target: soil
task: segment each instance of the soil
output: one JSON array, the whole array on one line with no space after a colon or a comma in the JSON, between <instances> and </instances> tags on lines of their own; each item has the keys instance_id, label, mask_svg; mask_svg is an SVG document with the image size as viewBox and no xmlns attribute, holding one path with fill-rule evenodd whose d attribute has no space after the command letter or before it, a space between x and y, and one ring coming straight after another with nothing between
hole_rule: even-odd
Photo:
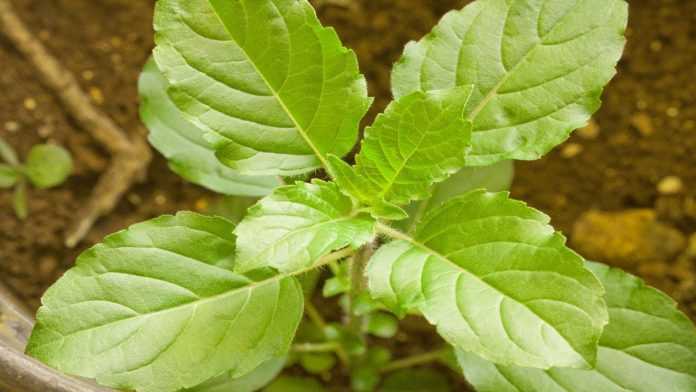
<instances>
[{"instance_id":1,"label":"soil","mask_svg":"<svg viewBox=\"0 0 696 392\"><path fill-rule=\"evenodd\" d=\"M539 161L518 163L512 195L549 214L555 227L570 235L579 216L590 210L619 211L636 208L655 209L660 220L678 229L686 237L696 232L696 19L696 0L631 0L627 50L616 75L603 95L604 104L594 119L594 126L583 130ZM147 180L130 191L113 212L99 221L87 238L74 250L63 246L65 231L88 196L97 179L108 163L108 155L81 129L73 123L59 103L37 79L34 70L0 36L0 137L16 148L22 158L36 143L49 142L65 145L75 156L75 171L66 185L47 191L29 190L29 218L21 223L11 211L12 192L0 190L0 278L35 310L45 289L73 265L76 256L105 235L142 220L183 209L205 209L215 196L172 175L161 156L153 160ZM153 44L151 22L154 1L131 0L55 1L12 0L17 12L53 53L74 73L93 100L123 128L135 132L140 128L136 81ZM315 0L319 15L325 24L334 26L348 47L355 49L375 100L366 124L390 101L389 73L407 41L417 39L430 30L445 11L463 6L468 0ZM683 258L680 269L687 268L684 274L670 274L675 260L658 260L662 268L634 268L636 272L674 297L693 319L696 315L696 291L693 284L693 259ZM400 353L426 351L437 347L418 323L408 322L406 328L411 344L400 343ZM682 189L669 195L659 194L658 184L670 175L679 178Z\"/></svg>"}]
</instances>

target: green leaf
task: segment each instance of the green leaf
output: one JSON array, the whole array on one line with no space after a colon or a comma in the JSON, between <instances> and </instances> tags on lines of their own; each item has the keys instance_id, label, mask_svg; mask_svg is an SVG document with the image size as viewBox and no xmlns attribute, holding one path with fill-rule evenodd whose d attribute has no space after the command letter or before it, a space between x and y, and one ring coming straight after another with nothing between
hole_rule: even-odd
<instances>
[{"instance_id":1,"label":"green leaf","mask_svg":"<svg viewBox=\"0 0 696 392\"><path fill-rule=\"evenodd\" d=\"M299 359L300 366L306 371L310 373L317 374L321 374L326 372L333 368L336 363L336 358L333 354L323 353L301 353Z\"/></svg>"},{"instance_id":2,"label":"green leaf","mask_svg":"<svg viewBox=\"0 0 696 392\"><path fill-rule=\"evenodd\" d=\"M398 331L398 322L394 317L388 314L380 312L377 312L369 315L366 327L366 332L375 336L386 339L392 338Z\"/></svg>"},{"instance_id":3,"label":"green leaf","mask_svg":"<svg viewBox=\"0 0 696 392\"><path fill-rule=\"evenodd\" d=\"M327 298L332 297L336 295L345 293L349 290L350 286L350 282L347 276L336 276L326 280L323 287L322 295Z\"/></svg>"},{"instance_id":4,"label":"green leaf","mask_svg":"<svg viewBox=\"0 0 696 392\"><path fill-rule=\"evenodd\" d=\"M193 386L225 372L231 377L239 377L251 371L263 362L288 350L302 314L303 300L300 285L293 276L272 274L256 280L232 272L234 248L233 225L221 218L206 217L192 213L180 213L175 216L165 216L133 226L109 237L80 256L76 266L47 291L42 300L43 306L38 312L36 325L27 348L27 353L66 373L92 378L105 385L119 389L160 392Z\"/></svg>"},{"instance_id":5,"label":"green leaf","mask_svg":"<svg viewBox=\"0 0 696 392\"><path fill-rule=\"evenodd\" d=\"M397 221L402 220L408 218L408 214L405 210L394 204L382 201L378 201L370 210L372 215L377 218L382 218L388 220L392 220Z\"/></svg>"},{"instance_id":6,"label":"green leaf","mask_svg":"<svg viewBox=\"0 0 696 392\"><path fill-rule=\"evenodd\" d=\"M257 0L160 0L155 11L156 48L154 53L158 65L171 84L169 94L188 120L207 132L221 162L245 174L286 176L306 172L326 165L326 154L342 156L349 152L357 141L359 123L370 104L364 77L360 74L355 54L343 47L334 30L322 27L307 0L289 1Z\"/></svg>"},{"instance_id":7,"label":"green leaf","mask_svg":"<svg viewBox=\"0 0 696 392\"><path fill-rule=\"evenodd\" d=\"M617 269L611 269L604 265L588 262L587 266L599 277L606 289L605 299L609 308L610 321L604 330L600 341L596 368L591 370L579 370L563 368L555 368L548 370L498 366L465 352L458 352L458 356L467 378L479 391L501 392L514 391L563 391L570 392L593 391L629 391L642 392L665 391L696 391L696 329L689 319L677 309L674 301L664 294L646 285L638 278Z\"/></svg>"},{"instance_id":8,"label":"green leaf","mask_svg":"<svg viewBox=\"0 0 696 392\"><path fill-rule=\"evenodd\" d=\"M428 199L414 202L405 207L405 210L409 216L408 220L398 223L396 227L409 231L424 216L432 209L449 200L455 197L477 189L484 189L490 192L495 192L508 191L511 187L514 176L514 168L513 161L502 161L490 166L480 167L468 167L461 170L450 177L442 183L435 184L429 189L432 196Z\"/></svg>"},{"instance_id":9,"label":"green leaf","mask_svg":"<svg viewBox=\"0 0 696 392\"><path fill-rule=\"evenodd\" d=\"M247 196L265 196L282 183L279 177L253 177L241 175L218 161L213 145L204 138L204 131L183 118L181 111L176 107L167 94L168 81L161 73L152 58L146 64L139 80L139 90L142 103L140 111L142 120L149 129L148 139L154 148L167 158L169 166L174 172L191 182L223 194Z\"/></svg>"},{"instance_id":10,"label":"green leaf","mask_svg":"<svg viewBox=\"0 0 696 392\"><path fill-rule=\"evenodd\" d=\"M565 140L573 129L583 126L599 107L602 88L615 73L615 66L621 56L625 41L623 34L627 23L627 3L622 0L477 0L459 11L449 12L421 42L407 44L404 55L394 68L392 82L394 96L400 98L414 91L429 91L474 84L475 88L465 110L466 117L473 122L472 150L466 157L467 166L486 166L504 159L534 160Z\"/></svg>"},{"instance_id":11,"label":"green leaf","mask_svg":"<svg viewBox=\"0 0 696 392\"><path fill-rule=\"evenodd\" d=\"M296 377L284 376L278 378L270 385L263 390L265 392L322 392L325 390L318 381L314 379L306 377Z\"/></svg>"},{"instance_id":12,"label":"green leaf","mask_svg":"<svg viewBox=\"0 0 696 392\"><path fill-rule=\"evenodd\" d=\"M0 189L6 189L14 187L18 182L21 177L21 174L18 169L12 166L4 164L0 164Z\"/></svg>"},{"instance_id":13,"label":"green leaf","mask_svg":"<svg viewBox=\"0 0 696 392\"><path fill-rule=\"evenodd\" d=\"M325 329L326 337L331 341L338 342L346 351L350 356L359 356L364 354L367 350L366 343L363 336L350 329L346 326L338 323L329 323Z\"/></svg>"},{"instance_id":14,"label":"green leaf","mask_svg":"<svg viewBox=\"0 0 696 392\"><path fill-rule=\"evenodd\" d=\"M430 213L411 237L381 225L379 231L398 239L382 247L374 256L367 269L370 290L373 296L401 316L411 307L420 310L446 340L453 345L478 354L497 363L546 368L553 366L586 367L594 363L600 333L607 319L606 308L601 298L603 288L592 273L583 267L582 259L565 246L565 238L550 226L548 217L520 202L509 199L507 193L490 193L481 190L468 193L444 204Z\"/></svg>"},{"instance_id":15,"label":"green leaf","mask_svg":"<svg viewBox=\"0 0 696 392\"><path fill-rule=\"evenodd\" d=\"M379 389L380 392L421 392L425 391L432 392L449 392L451 389L447 378L441 374L432 370L424 369L404 369L390 374L386 377Z\"/></svg>"},{"instance_id":16,"label":"green leaf","mask_svg":"<svg viewBox=\"0 0 696 392\"><path fill-rule=\"evenodd\" d=\"M356 157L356 165L354 169L358 175L367 178L371 183L369 199L371 205L380 201L407 203L413 199L421 199L429 197L428 188L433 182L441 182L464 166L464 158L470 139L471 123L463 118L463 109L472 91L472 86L466 86L446 91L415 92L391 103L383 114L379 115L372 126L366 129L360 152ZM352 195L360 200L362 195Z\"/></svg>"},{"instance_id":17,"label":"green leaf","mask_svg":"<svg viewBox=\"0 0 696 392\"><path fill-rule=\"evenodd\" d=\"M261 364L249 373L241 377L235 378L231 376L231 371L213 378L193 388L185 389L188 392L254 392L259 390L268 384L280 374L284 367L287 360L287 357L275 357Z\"/></svg>"},{"instance_id":18,"label":"green leaf","mask_svg":"<svg viewBox=\"0 0 696 392\"><path fill-rule=\"evenodd\" d=\"M15 166L19 165L19 160L15 151L9 144L2 139L0 139L0 159L4 160L8 164Z\"/></svg>"},{"instance_id":19,"label":"green leaf","mask_svg":"<svg viewBox=\"0 0 696 392\"><path fill-rule=\"evenodd\" d=\"M40 189L45 189L57 186L63 183L69 175L72 168L72 158L69 152L63 148L56 145L45 144L34 146L30 151L25 162L25 172L32 185Z\"/></svg>"},{"instance_id":20,"label":"green leaf","mask_svg":"<svg viewBox=\"0 0 696 392\"><path fill-rule=\"evenodd\" d=\"M358 174L354 168L341 159L332 155L328 155L328 162L329 168L334 177L334 181L338 186L342 193L348 196L357 203L371 205L364 209L376 218L381 218L389 220L401 220L408 217L408 213L398 206L383 200L373 200L374 195L379 193L378 188L366 177Z\"/></svg>"},{"instance_id":21,"label":"green leaf","mask_svg":"<svg viewBox=\"0 0 696 392\"><path fill-rule=\"evenodd\" d=\"M356 213L353 209L351 200L340 192L336 184L315 180L311 183L299 183L279 188L271 195L264 198L256 205L250 208L247 216L235 230L238 240L239 259L236 270L244 272L257 268L270 266L282 271L292 271L309 266L318 259L334 250L349 246L356 248L372 240L374 236L374 219L366 214Z\"/></svg>"},{"instance_id":22,"label":"green leaf","mask_svg":"<svg viewBox=\"0 0 696 392\"><path fill-rule=\"evenodd\" d=\"M379 371L373 367L365 366L359 366L351 371L350 378L350 384L354 392L368 392L373 391L375 387L379 384L381 377Z\"/></svg>"},{"instance_id":23,"label":"green leaf","mask_svg":"<svg viewBox=\"0 0 696 392\"><path fill-rule=\"evenodd\" d=\"M330 170L334 177L334 181L342 192L357 202L370 202L372 198L378 191L369 179L358 174L354 168L340 158L333 155L328 155L328 162Z\"/></svg>"}]
</instances>

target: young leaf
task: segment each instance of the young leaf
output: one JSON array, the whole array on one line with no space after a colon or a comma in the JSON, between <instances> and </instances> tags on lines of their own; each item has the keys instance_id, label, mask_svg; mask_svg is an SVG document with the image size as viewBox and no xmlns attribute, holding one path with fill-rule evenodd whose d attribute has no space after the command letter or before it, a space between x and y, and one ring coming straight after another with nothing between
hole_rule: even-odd
<instances>
[{"instance_id":1,"label":"young leaf","mask_svg":"<svg viewBox=\"0 0 696 392\"><path fill-rule=\"evenodd\" d=\"M19 180L21 176L21 174L18 169L12 166L4 164L0 164L0 189L5 189L10 188L15 186Z\"/></svg>"},{"instance_id":2,"label":"young leaf","mask_svg":"<svg viewBox=\"0 0 696 392\"><path fill-rule=\"evenodd\" d=\"M249 373L241 377L236 378L231 376L231 372L227 372L219 376L213 378L195 387L183 390L186 392L254 392L259 390L268 384L280 374L286 363L287 357L275 357L261 364Z\"/></svg>"},{"instance_id":3,"label":"young leaf","mask_svg":"<svg viewBox=\"0 0 696 392\"><path fill-rule=\"evenodd\" d=\"M149 130L148 138L153 147L167 158L169 166L175 173L192 182L217 192L229 195L256 196L265 196L282 183L279 177L252 177L242 175L220 163L215 156L215 150L212 144L205 139L204 131L183 118L180 110L176 107L167 94L168 82L161 73L152 58L146 64L139 80L139 90L142 103L140 112L143 121Z\"/></svg>"},{"instance_id":4,"label":"young leaf","mask_svg":"<svg viewBox=\"0 0 696 392\"><path fill-rule=\"evenodd\" d=\"M387 339L392 338L398 331L398 322L393 316L382 312L376 312L368 316L367 324L365 327L365 331L375 336Z\"/></svg>"},{"instance_id":5,"label":"young leaf","mask_svg":"<svg viewBox=\"0 0 696 392\"><path fill-rule=\"evenodd\" d=\"M458 350L458 358L468 380L481 392L510 392L538 390L558 392L603 391L631 391L642 392L665 391L696 391L696 329L684 314L678 311L673 300L657 290L647 286L638 278L619 270L595 263L587 263L588 267L599 277L606 289L605 299L609 308L610 322L605 328L599 344L597 364L593 370L582 370L559 368L545 370L495 365L469 353Z\"/></svg>"},{"instance_id":6,"label":"young leaf","mask_svg":"<svg viewBox=\"0 0 696 392\"><path fill-rule=\"evenodd\" d=\"M476 86L464 112L473 123L472 150L466 157L467 166L486 166L504 159L534 160L566 139L572 130L583 125L599 107L602 88L615 73L615 66L621 55L625 41L623 34L627 21L627 3L622 0L477 0L461 10L448 13L431 33L418 43L409 43L403 57L394 68L392 82L394 96L398 98L415 91L429 91L470 84Z\"/></svg>"},{"instance_id":7,"label":"young leaf","mask_svg":"<svg viewBox=\"0 0 696 392\"><path fill-rule=\"evenodd\" d=\"M19 165L19 160L15 151L8 143L1 139L0 140L0 159L4 160L8 164L15 166Z\"/></svg>"},{"instance_id":8,"label":"young leaf","mask_svg":"<svg viewBox=\"0 0 696 392\"><path fill-rule=\"evenodd\" d=\"M357 140L359 122L372 101L367 96L366 81L359 71L355 54L342 46L334 30L322 27L309 3L305 0L290 1L254 0L159 0L155 13L156 46L155 57L160 68L171 84L170 95L189 121L208 132L222 163L245 174L268 174L288 176L310 171L326 164L326 154L342 156L349 152Z\"/></svg>"},{"instance_id":9,"label":"young leaf","mask_svg":"<svg viewBox=\"0 0 696 392\"><path fill-rule=\"evenodd\" d=\"M336 357L331 353L301 353L300 355L299 362L300 366L308 373L319 374L325 373L335 366L336 362Z\"/></svg>"},{"instance_id":10,"label":"young leaf","mask_svg":"<svg viewBox=\"0 0 696 392\"><path fill-rule=\"evenodd\" d=\"M355 213L350 199L342 194L334 183L315 180L311 183L303 183L299 182L294 185L278 188L273 194L264 198L256 205L250 209L248 215L235 229L239 254L236 270L242 272L262 267L273 267L285 273L309 266L321 257L334 250L349 246L356 248L370 241L375 235L375 220L367 214Z\"/></svg>"},{"instance_id":11,"label":"young leaf","mask_svg":"<svg viewBox=\"0 0 696 392\"><path fill-rule=\"evenodd\" d=\"M255 280L230 271L234 246L233 225L220 218L207 217L191 213L180 213L175 216L164 216L132 227L109 237L80 256L76 266L47 291L42 300L44 305L38 312L36 325L27 348L27 353L66 373L96 379L100 383L119 389L159 392L191 387L231 369L230 377L242 376L272 357L287 351L302 314L303 298L300 285L293 276L267 275Z\"/></svg>"},{"instance_id":12,"label":"young leaf","mask_svg":"<svg viewBox=\"0 0 696 392\"><path fill-rule=\"evenodd\" d=\"M463 167L465 154L470 138L471 123L463 118L463 109L472 91L471 85L444 91L414 92L390 104L382 115L378 116L373 126L366 129L360 152L356 157L355 171L358 175L368 179L371 183L369 199L372 203L382 201L407 203L413 199L421 199L429 197L428 188L432 183L443 181L450 175ZM353 197L360 198L360 194Z\"/></svg>"},{"instance_id":13,"label":"young leaf","mask_svg":"<svg viewBox=\"0 0 696 392\"><path fill-rule=\"evenodd\" d=\"M45 144L34 146L30 151L24 165L27 177L34 187L41 189L45 189L57 186L63 183L69 175L72 168L72 158L68 151L61 147L55 145Z\"/></svg>"},{"instance_id":14,"label":"young leaf","mask_svg":"<svg viewBox=\"0 0 696 392\"><path fill-rule=\"evenodd\" d=\"M586 367L594 363L599 335L607 319L606 308L601 298L603 291L600 284L590 271L583 267L581 258L564 246L565 238L548 225L548 217L520 202L508 199L507 193L489 193L479 190L461 196L432 211L418 227L413 238L381 225L378 230L399 239L383 247L375 254L366 271L372 295L402 316L407 309L418 308L448 342L465 350L474 352L496 363L545 368L553 366Z\"/></svg>"}]
</instances>

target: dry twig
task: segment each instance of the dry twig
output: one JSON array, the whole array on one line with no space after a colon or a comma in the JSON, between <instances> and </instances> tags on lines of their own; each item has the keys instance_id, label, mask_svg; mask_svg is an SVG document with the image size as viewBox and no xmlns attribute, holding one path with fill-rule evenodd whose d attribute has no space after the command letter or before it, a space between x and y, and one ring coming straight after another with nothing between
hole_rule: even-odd
<instances>
[{"instance_id":1,"label":"dry twig","mask_svg":"<svg viewBox=\"0 0 696 392\"><path fill-rule=\"evenodd\" d=\"M87 95L81 88L76 79L44 46L30 31L17 15L8 0L0 0L0 30L26 59L30 61L37 70L42 81L60 100L69 114L105 148L112 156L111 166L102 174L87 203L79 214L78 219L66 235L65 243L69 247L73 247L83 239L98 218L112 211L125 192L140 178L144 175L151 159L151 151L143 135L139 134L131 138L104 113L93 105Z\"/></svg>"}]
</instances>

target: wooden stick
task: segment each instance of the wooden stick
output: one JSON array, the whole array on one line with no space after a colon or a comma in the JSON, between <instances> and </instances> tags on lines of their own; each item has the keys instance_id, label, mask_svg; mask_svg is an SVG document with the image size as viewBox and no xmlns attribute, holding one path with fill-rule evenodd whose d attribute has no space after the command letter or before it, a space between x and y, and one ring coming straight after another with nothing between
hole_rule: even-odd
<instances>
[{"instance_id":1,"label":"wooden stick","mask_svg":"<svg viewBox=\"0 0 696 392\"><path fill-rule=\"evenodd\" d=\"M65 242L68 247L73 247L83 239L98 218L111 212L123 195L136 181L144 176L152 156L151 151L141 131L132 139L104 113L92 104L87 94L82 90L73 74L58 61L30 31L17 15L8 0L0 0L0 30L23 56L33 64L45 86L57 96L71 117L112 155L111 165L101 176L88 201L79 214L76 222L68 232Z\"/></svg>"}]
</instances>

